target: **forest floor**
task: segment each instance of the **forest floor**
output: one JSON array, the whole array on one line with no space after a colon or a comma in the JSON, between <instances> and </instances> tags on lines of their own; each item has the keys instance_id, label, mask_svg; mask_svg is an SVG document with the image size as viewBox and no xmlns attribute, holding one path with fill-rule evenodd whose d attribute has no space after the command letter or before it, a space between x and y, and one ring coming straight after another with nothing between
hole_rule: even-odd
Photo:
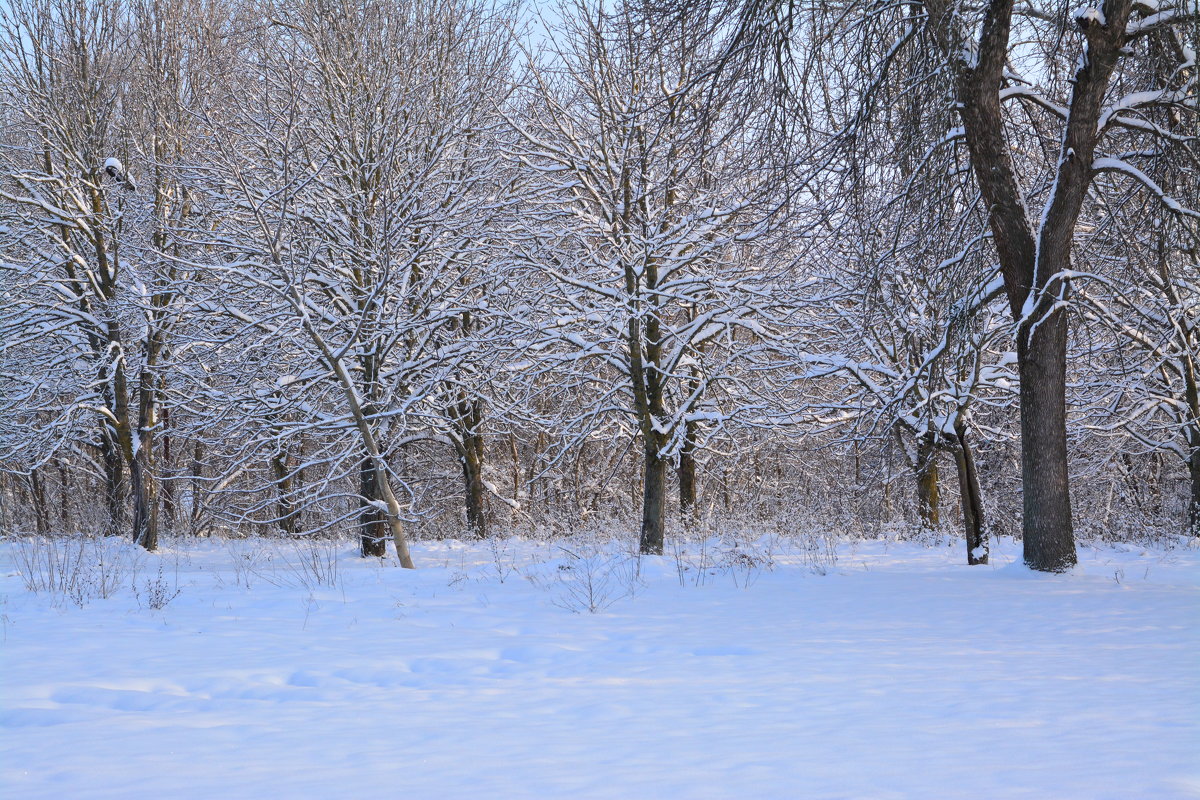
<instances>
[{"instance_id":1,"label":"forest floor","mask_svg":"<svg viewBox=\"0 0 1200 800\"><path fill-rule=\"evenodd\" d=\"M178 539L149 556L116 540L0 540L0 796L8 798L621 798L1200 798L1200 551L1193 547L1083 546L1080 567L1066 575L1034 574L1019 565L1019 544L994 543L992 565L967 568L962 547L893 541L838 542L807 536L669 546L665 557L635 559L617 542L500 540L493 543L425 542L413 547L418 571L357 558L353 543Z\"/></svg>"}]
</instances>

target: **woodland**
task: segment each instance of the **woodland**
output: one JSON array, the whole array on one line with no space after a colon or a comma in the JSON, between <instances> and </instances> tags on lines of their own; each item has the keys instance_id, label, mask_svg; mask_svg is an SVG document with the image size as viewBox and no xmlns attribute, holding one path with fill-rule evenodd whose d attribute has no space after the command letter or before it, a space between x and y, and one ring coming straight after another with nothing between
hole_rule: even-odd
<instances>
[{"instance_id":1,"label":"woodland","mask_svg":"<svg viewBox=\"0 0 1200 800\"><path fill-rule=\"evenodd\" d=\"M1029 568L1057 573L1075 565L1078 541L1168 541L1200 536L1200 5L1194 0L1107 0L1097 4L948 0L581 0L529 6L497 0L10 0L0 5L0 532L10 534L120 536L154 551L165 536L356 537L362 557L387 555L412 568L411 541L538 533L564 539L597 524L636 531L641 554L661 554L675 536L749 523L780 531L815 527L862 537L944 531L965 539L968 561L983 564L996 537L1016 537Z\"/></svg>"}]
</instances>

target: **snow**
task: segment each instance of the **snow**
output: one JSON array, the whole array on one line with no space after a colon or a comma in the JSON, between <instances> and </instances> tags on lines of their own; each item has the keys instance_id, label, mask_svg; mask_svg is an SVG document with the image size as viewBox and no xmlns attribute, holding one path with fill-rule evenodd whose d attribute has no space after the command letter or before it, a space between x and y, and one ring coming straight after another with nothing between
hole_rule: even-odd
<instances>
[{"instance_id":1,"label":"snow","mask_svg":"<svg viewBox=\"0 0 1200 800\"><path fill-rule=\"evenodd\" d=\"M1082 24L1095 24L1101 26L1107 25L1107 21L1103 12L1099 8L1088 6L1081 6L1074 11L1072 15L1075 20Z\"/></svg>"},{"instance_id":2,"label":"snow","mask_svg":"<svg viewBox=\"0 0 1200 800\"><path fill-rule=\"evenodd\" d=\"M138 559L104 600L28 593L17 568L29 546L0 541L3 674L0 713L0 795L16 798L489 797L885 798L932 797L1179 798L1200 796L1200 591L1200 556L1195 549L1083 548L1080 567L1066 576L1034 573L1017 564L1018 544L993 542L993 566L966 567L963 548L888 541L840 542L836 555L814 538L729 547L715 543L639 563L619 547L512 540L489 544L429 542L415 546L416 572L356 558L352 544L303 546L265 541L172 540L158 556L117 549L106 556L107 569ZM589 575L600 613L588 614L578 600Z\"/></svg>"}]
</instances>

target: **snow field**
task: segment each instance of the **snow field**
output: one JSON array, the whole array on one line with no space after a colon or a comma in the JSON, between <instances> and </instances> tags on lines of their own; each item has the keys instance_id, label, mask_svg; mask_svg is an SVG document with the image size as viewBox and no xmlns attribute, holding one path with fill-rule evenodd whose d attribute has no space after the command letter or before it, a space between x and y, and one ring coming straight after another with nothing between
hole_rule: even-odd
<instances>
[{"instance_id":1,"label":"snow field","mask_svg":"<svg viewBox=\"0 0 1200 800\"><path fill-rule=\"evenodd\" d=\"M170 541L160 554L142 555L113 541L108 563L124 558L120 587L104 598L26 591L29 543L1 542L0 795L12 798L559 798L1183 798L1200 796L1200 556L1195 549L1085 548L1072 575L1040 575L1013 563L1020 545L994 544L994 566L967 568L961 549L892 542L840 542L836 556L815 555L810 540L760 542L733 553L718 543L637 561L623 545L510 540L492 543L425 542L414 548L417 572L356 558L351 543L301 545L272 541Z\"/></svg>"}]
</instances>

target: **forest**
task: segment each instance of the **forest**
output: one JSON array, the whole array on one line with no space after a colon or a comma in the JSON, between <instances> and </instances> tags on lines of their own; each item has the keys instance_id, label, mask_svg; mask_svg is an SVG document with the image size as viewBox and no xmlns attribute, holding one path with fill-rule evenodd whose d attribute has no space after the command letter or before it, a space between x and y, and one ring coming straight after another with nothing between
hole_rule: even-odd
<instances>
[{"instance_id":1,"label":"forest","mask_svg":"<svg viewBox=\"0 0 1200 800\"><path fill-rule=\"evenodd\" d=\"M1200 535L1200 10L1196 0L1110 0L1092 5L941 0L570 0L557 6L490 0L10 0L0 5L0 533L120 535L153 552L165 536L357 537L360 552L414 566L411 542L541 532L560 538L599 524L637 532L640 553L661 555L674 537L739 524L906 536L941 530L965 540L970 563L985 563L995 537L1017 537L1033 570L1070 570L1080 541L1159 541Z\"/></svg>"}]
</instances>

